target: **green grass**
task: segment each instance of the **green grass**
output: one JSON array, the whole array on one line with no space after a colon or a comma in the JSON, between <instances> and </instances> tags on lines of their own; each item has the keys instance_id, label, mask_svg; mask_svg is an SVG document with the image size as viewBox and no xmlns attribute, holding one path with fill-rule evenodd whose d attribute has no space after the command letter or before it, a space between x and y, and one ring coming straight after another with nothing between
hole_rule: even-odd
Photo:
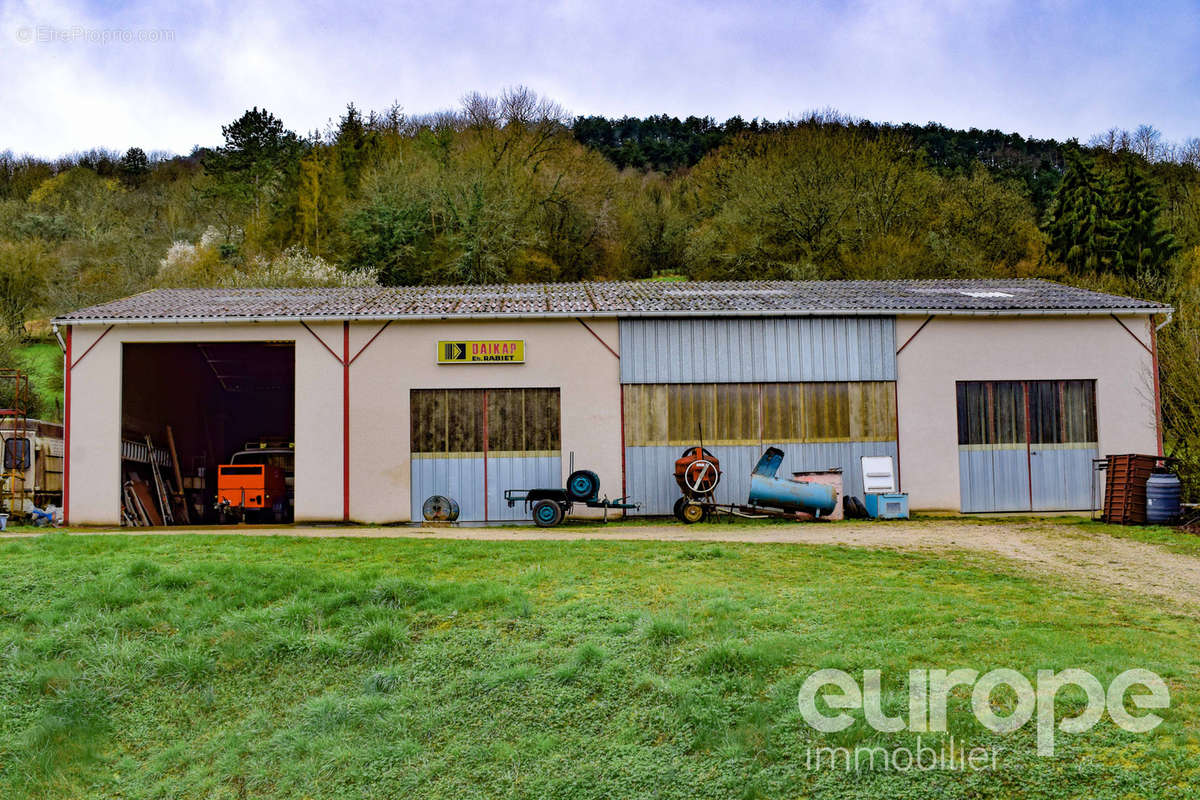
<instances>
[{"instance_id":1,"label":"green grass","mask_svg":"<svg viewBox=\"0 0 1200 800\"><path fill-rule=\"evenodd\" d=\"M20 366L29 372L31 389L38 399L39 416L45 419L55 420L59 418L62 405L62 382L63 354L56 342L36 342L16 348L16 357Z\"/></svg>"},{"instance_id":2,"label":"green grass","mask_svg":"<svg viewBox=\"0 0 1200 800\"><path fill-rule=\"evenodd\" d=\"M1103 596L974 557L783 545L629 542L486 542L422 540L53 535L0 543L0 797L644 797L1049 798L1192 797L1200 775L1200 622L1124 596ZM803 753L813 744L912 744L912 734L875 734L860 723L840 734L818 736L799 718L795 694L815 668L878 669L895 679L916 667L970 667L983 672L1002 665L1032 676L1038 668L1084 667L1106 682L1131 666L1157 671L1173 689L1166 722L1150 735L1123 734L1106 721L1087 734L1059 734L1055 758L1036 757L1031 727L1005 737L978 728L962 694L951 700L950 728L958 738L999 749L999 770L993 774L809 771ZM891 687L889 708L905 703Z\"/></svg>"}]
</instances>

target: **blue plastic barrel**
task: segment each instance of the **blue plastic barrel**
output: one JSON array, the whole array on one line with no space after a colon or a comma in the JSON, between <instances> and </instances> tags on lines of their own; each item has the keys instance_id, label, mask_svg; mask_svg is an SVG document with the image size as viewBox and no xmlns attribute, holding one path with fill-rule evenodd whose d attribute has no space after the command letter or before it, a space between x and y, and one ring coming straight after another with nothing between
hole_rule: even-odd
<instances>
[{"instance_id":1,"label":"blue plastic barrel","mask_svg":"<svg viewBox=\"0 0 1200 800\"><path fill-rule=\"evenodd\" d=\"M1154 473L1147 479L1146 492L1146 518L1148 523L1157 524L1167 523L1179 517L1181 506L1181 484L1179 478L1173 474L1167 473Z\"/></svg>"}]
</instances>

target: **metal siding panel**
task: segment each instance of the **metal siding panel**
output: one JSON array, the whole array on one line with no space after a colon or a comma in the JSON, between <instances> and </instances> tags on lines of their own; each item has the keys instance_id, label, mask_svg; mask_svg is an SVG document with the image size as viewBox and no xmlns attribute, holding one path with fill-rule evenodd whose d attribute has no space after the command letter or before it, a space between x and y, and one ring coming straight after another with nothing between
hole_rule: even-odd
<instances>
[{"instance_id":1,"label":"metal siding panel","mask_svg":"<svg viewBox=\"0 0 1200 800\"><path fill-rule=\"evenodd\" d=\"M504 491L508 489L558 488L563 485L560 456L513 456L488 459L488 516L490 520L529 520L529 514L521 502L510 509L504 499Z\"/></svg>"},{"instance_id":2,"label":"metal siding panel","mask_svg":"<svg viewBox=\"0 0 1200 800\"><path fill-rule=\"evenodd\" d=\"M896 317L887 317L879 320L881 351L876 363L884 365L883 380L895 381L897 375L896 352L897 348L896 337Z\"/></svg>"},{"instance_id":3,"label":"metal siding panel","mask_svg":"<svg viewBox=\"0 0 1200 800\"><path fill-rule=\"evenodd\" d=\"M991 454L993 463L995 511L1025 511L1030 509L1029 479L1029 461L1025 449L992 449Z\"/></svg>"},{"instance_id":4,"label":"metal siding panel","mask_svg":"<svg viewBox=\"0 0 1200 800\"><path fill-rule=\"evenodd\" d=\"M1095 448L1036 449L1030 459L1034 494L1032 507L1034 511L1072 511L1089 509L1091 504L1092 459L1098 455Z\"/></svg>"},{"instance_id":5,"label":"metal siding panel","mask_svg":"<svg viewBox=\"0 0 1200 800\"><path fill-rule=\"evenodd\" d=\"M1029 481L1029 466L1024 449L980 448L972 449L960 448L960 491L962 512L1001 512L1030 510Z\"/></svg>"},{"instance_id":6,"label":"metal siding panel","mask_svg":"<svg viewBox=\"0 0 1200 800\"><path fill-rule=\"evenodd\" d=\"M621 380L625 383L703 383L895 380L894 318L741 318L737 319L649 319L621 320Z\"/></svg>"},{"instance_id":7,"label":"metal siding panel","mask_svg":"<svg viewBox=\"0 0 1200 800\"><path fill-rule=\"evenodd\" d=\"M673 463L683 449L672 446L639 446L626 448L626 489L632 502L640 503L641 507L636 513L644 515L667 515L671 513L674 501L681 495L672 475Z\"/></svg>"},{"instance_id":8,"label":"metal siding panel","mask_svg":"<svg viewBox=\"0 0 1200 800\"><path fill-rule=\"evenodd\" d=\"M411 458L411 514L414 521L422 520L422 505L429 496L439 494L455 500L460 506L460 521L482 521L484 517L484 469L482 457L472 458Z\"/></svg>"}]
</instances>

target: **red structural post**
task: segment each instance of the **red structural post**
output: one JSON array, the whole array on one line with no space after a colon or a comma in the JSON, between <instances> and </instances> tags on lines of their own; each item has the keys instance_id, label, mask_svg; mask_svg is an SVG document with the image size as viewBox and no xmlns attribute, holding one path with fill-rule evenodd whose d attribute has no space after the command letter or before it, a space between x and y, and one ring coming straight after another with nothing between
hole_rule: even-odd
<instances>
[{"instance_id":1,"label":"red structural post","mask_svg":"<svg viewBox=\"0 0 1200 800\"><path fill-rule=\"evenodd\" d=\"M1159 457L1164 455L1163 431L1161 405L1161 396L1157 339L1157 329L1154 323L1154 318L1150 316L1149 320L1151 340L1151 348L1155 413L1157 448Z\"/></svg>"},{"instance_id":2,"label":"red structural post","mask_svg":"<svg viewBox=\"0 0 1200 800\"><path fill-rule=\"evenodd\" d=\"M483 413L482 417L483 431L483 438L482 445L483 449L484 483L484 521L489 522L488 494L489 490L489 452L488 407L489 397L488 390L483 390Z\"/></svg>"},{"instance_id":3,"label":"red structural post","mask_svg":"<svg viewBox=\"0 0 1200 800\"><path fill-rule=\"evenodd\" d=\"M63 516L64 524L69 521L69 507L71 427L72 357L72 326L67 326L65 334L64 377L64 459L63 482Z\"/></svg>"},{"instance_id":4,"label":"red structural post","mask_svg":"<svg viewBox=\"0 0 1200 800\"><path fill-rule=\"evenodd\" d=\"M343 521L348 522L350 518L350 352L350 325L348 320L343 323L344 354L342 359L343 367Z\"/></svg>"}]
</instances>

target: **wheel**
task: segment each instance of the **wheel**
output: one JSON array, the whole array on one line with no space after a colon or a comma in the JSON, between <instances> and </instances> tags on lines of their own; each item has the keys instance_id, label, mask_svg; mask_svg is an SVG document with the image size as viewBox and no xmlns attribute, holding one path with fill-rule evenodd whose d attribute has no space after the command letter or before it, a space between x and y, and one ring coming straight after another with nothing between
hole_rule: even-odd
<instances>
[{"instance_id":1,"label":"wheel","mask_svg":"<svg viewBox=\"0 0 1200 800\"><path fill-rule=\"evenodd\" d=\"M698 503L692 502L685 502L680 509L680 518L686 524L693 524L703 521L707 516L707 512L704 506Z\"/></svg>"},{"instance_id":2,"label":"wheel","mask_svg":"<svg viewBox=\"0 0 1200 800\"><path fill-rule=\"evenodd\" d=\"M572 500L585 502L595 500L599 492L599 479L597 473L587 470L578 470L570 474L567 483L567 493Z\"/></svg>"},{"instance_id":3,"label":"wheel","mask_svg":"<svg viewBox=\"0 0 1200 800\"><path fill-rule=\"evenodd\" d=\"M533 520L538 527L548 528L553 527L561 523L564 517L564 510L557 502L550 500L541 500L533 507Z\"/></svg>"},{"instance_id":4,"label":"wheel","mask_svg":"<svg viewBox=\"0 0 1200 800\"><path fill-rule=\"evenodd\" d=\"M687 498L682 496L676 500L673 507L673 516L683 523L684 519L682 513L683 506L688 502Z\"/></svg>"}]
</instances>

